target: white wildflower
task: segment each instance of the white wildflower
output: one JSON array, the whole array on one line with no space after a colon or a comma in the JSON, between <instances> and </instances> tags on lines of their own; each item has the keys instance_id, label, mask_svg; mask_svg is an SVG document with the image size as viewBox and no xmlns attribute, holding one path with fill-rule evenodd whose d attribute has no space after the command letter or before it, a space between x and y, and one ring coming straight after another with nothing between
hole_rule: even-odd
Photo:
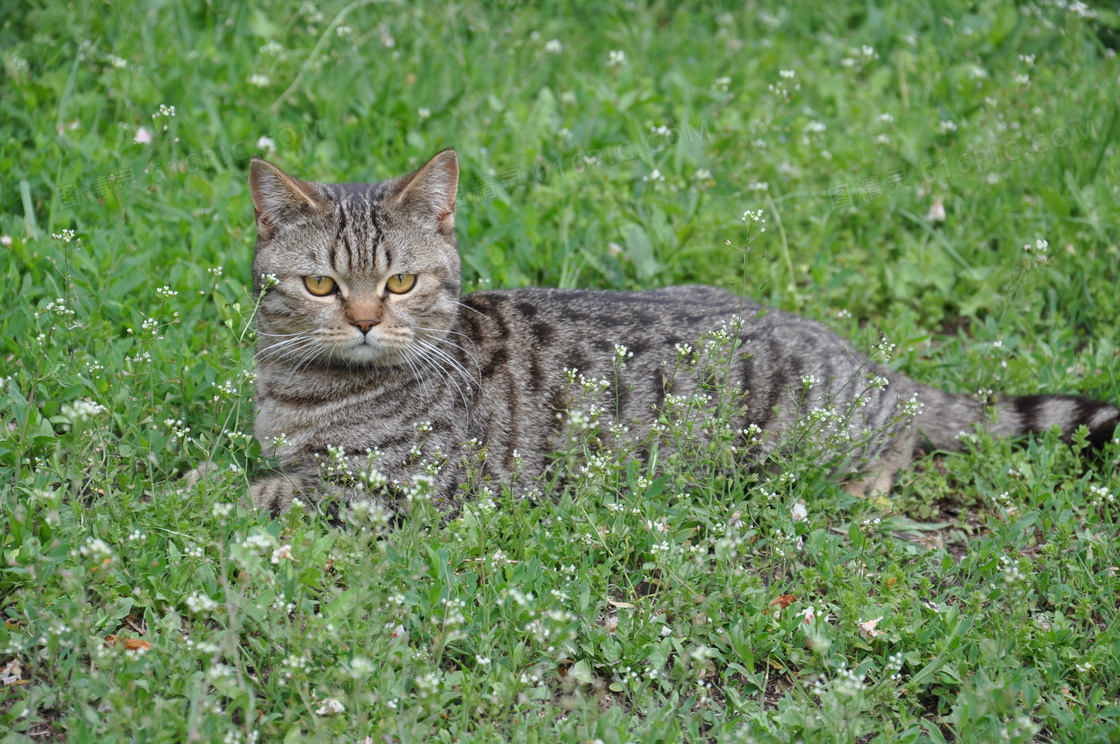
<instances>
[{"instance_id":1,"label":"white wildflower","mask_svg":"<svg viewBox=\"0 0 1120 744\"><path fill-rule=\"evenodd\" d=\"M947 216L942 199L936 196L926 216L927 221L932 222L944 222Z\"/></svg>"},{"instance_id":2,"label":"white wildflower","mask_svg":"<svg viewBox=\"0 0 1120 744\"><path fill-rule=\"evenodd\" d=\"M316 714L320 716L330 716L342 714L345 710L343 704L334 698L328 698L322 701L322 705L316 710Z\"/></svg>"}]
</instances>

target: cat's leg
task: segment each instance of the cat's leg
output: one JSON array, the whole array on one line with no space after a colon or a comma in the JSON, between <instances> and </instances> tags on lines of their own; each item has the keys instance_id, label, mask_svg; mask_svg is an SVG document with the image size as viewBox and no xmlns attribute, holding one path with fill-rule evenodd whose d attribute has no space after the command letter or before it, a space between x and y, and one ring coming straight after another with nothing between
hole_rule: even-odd
<instances>
[{"instance_id":1,"label":"cat's leg","mask_svg":"<svg viewBox=\"0 0 1120 744\"><path fill-rule=\"evenodd\" d=\"M917 441L917 431L911 427L897 433L887 451L877 460L856 480L850 482L844 487L850 494L858 498L876 499L887 496L893 486L900 470L905 469L911 462Z\"/></svg>"},{"instance_id":2,"label":"cat's leg","mask_svg":"<svg viewBox=\"0 0 1120 744\"><path fill-rule=\"evenodd\" d=\"M316 503L328 496L344 496L343 489L320 479L317 474L297 471L283 471L261 479L252 484L250 494L254 505L261 509L279 513L286 511L293 499L297 498L306 503Z\"/></svg>"}]
</instances>

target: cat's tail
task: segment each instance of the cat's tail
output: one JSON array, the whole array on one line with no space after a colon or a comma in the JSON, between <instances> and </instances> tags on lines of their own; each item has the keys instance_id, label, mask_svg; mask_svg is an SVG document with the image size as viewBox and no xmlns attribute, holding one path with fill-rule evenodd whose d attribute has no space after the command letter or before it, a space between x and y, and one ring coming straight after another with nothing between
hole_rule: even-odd
<instances>
[{"instance_id":1,"label":"cat's tail","mask_svg":"<svg viewBox=\"0 0 1120 744\"><path fill-rule=\"evenodd\" d=\"M1120 422L1120 410L1114 405L1074 395L1040 395L1000 397L986 404L973 397L954 394L931 388L923 388L919 393L919 399L925 406L915 423L928 449L956 450L961 448L960 434L972 431L977 423L994 436L1012 436L1047 432L1055 426L1059 426L1067 442L1081 425L1088 428L1088 443L1096 450L1113 440ZM994 421L985 411L990 405L997 412Z\"/></svg>"}]
</instances>

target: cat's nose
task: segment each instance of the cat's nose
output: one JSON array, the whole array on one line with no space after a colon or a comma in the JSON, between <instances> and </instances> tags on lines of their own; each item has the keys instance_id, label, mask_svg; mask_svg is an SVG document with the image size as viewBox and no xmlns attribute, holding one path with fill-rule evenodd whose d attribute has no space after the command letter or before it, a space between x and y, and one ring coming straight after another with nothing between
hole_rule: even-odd
<instances>
[{"instance_id":1,"label":"cat's nose","mask_svg":"<svg viewBox=\"0 0 1120 744\"><path fill-rule=\"evenodd\" d=\"M363 334L367 334L373 326L377 325L378 321L376 320L354 320L350 322L358 328Z\"/></svg>"}]
</instances>

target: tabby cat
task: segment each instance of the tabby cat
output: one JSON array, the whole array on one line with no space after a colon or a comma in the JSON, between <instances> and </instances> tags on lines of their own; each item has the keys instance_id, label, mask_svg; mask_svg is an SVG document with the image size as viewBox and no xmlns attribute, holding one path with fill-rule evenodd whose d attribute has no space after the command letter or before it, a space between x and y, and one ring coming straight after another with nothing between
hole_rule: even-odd
<instances>
[{"instance_id":1,"label":"tabby cat","mask_svg":"<svg viewBox=\"0 0 1120 744\"><path fill-rule=\"evenodd\" d=\"M883 493L917 452L958 449L958 434L979 424L996 436L1040 432L1057 425L1069 436L1077 426L1088 426L1090 443L1098 447L1113 438L1120 414L1115 406L1073 396L1045 395L1002 399L991 417L978 399L926 387L868 359L824 326L783 312L769 310L712 287L682 286L647 291L609 292L538 288L461 294L460 262L454 228L458 165L454 150L444 150L413 174L374 184L323 184L300 181L261 159L252 161L249 180L258 230L254 266L258 292L263 292L258 313L256 436L282 468L252 485L252 498L261 507L283 511L294 498L312 502L331 492L343 499L374 497L389 507L424 464L443 463L434 478L432 495L443 508L453 509L463 495L462 445L472 439L486 448L485 473L495 482L506 482L517 468L520 482L544 472L566 422L571 368L591 379L615 380L616 344L629 353L600 425L623 421L639 439L654 422L667 394L666 364L676 363L679 344L693 344L712 329L731 323L743 345L730 363L730 380L745 392L740 435L756 437L753 452L764 455L799 418L826 404L838 410L860 410L851 425L872 437L846 476L854 493ZM691 395L697 382L686 378L673 381L672 395ZM361 473L363 482L331 476ZM850 384L876 378L878 385Z\"/></svg>"}]
</instances>

